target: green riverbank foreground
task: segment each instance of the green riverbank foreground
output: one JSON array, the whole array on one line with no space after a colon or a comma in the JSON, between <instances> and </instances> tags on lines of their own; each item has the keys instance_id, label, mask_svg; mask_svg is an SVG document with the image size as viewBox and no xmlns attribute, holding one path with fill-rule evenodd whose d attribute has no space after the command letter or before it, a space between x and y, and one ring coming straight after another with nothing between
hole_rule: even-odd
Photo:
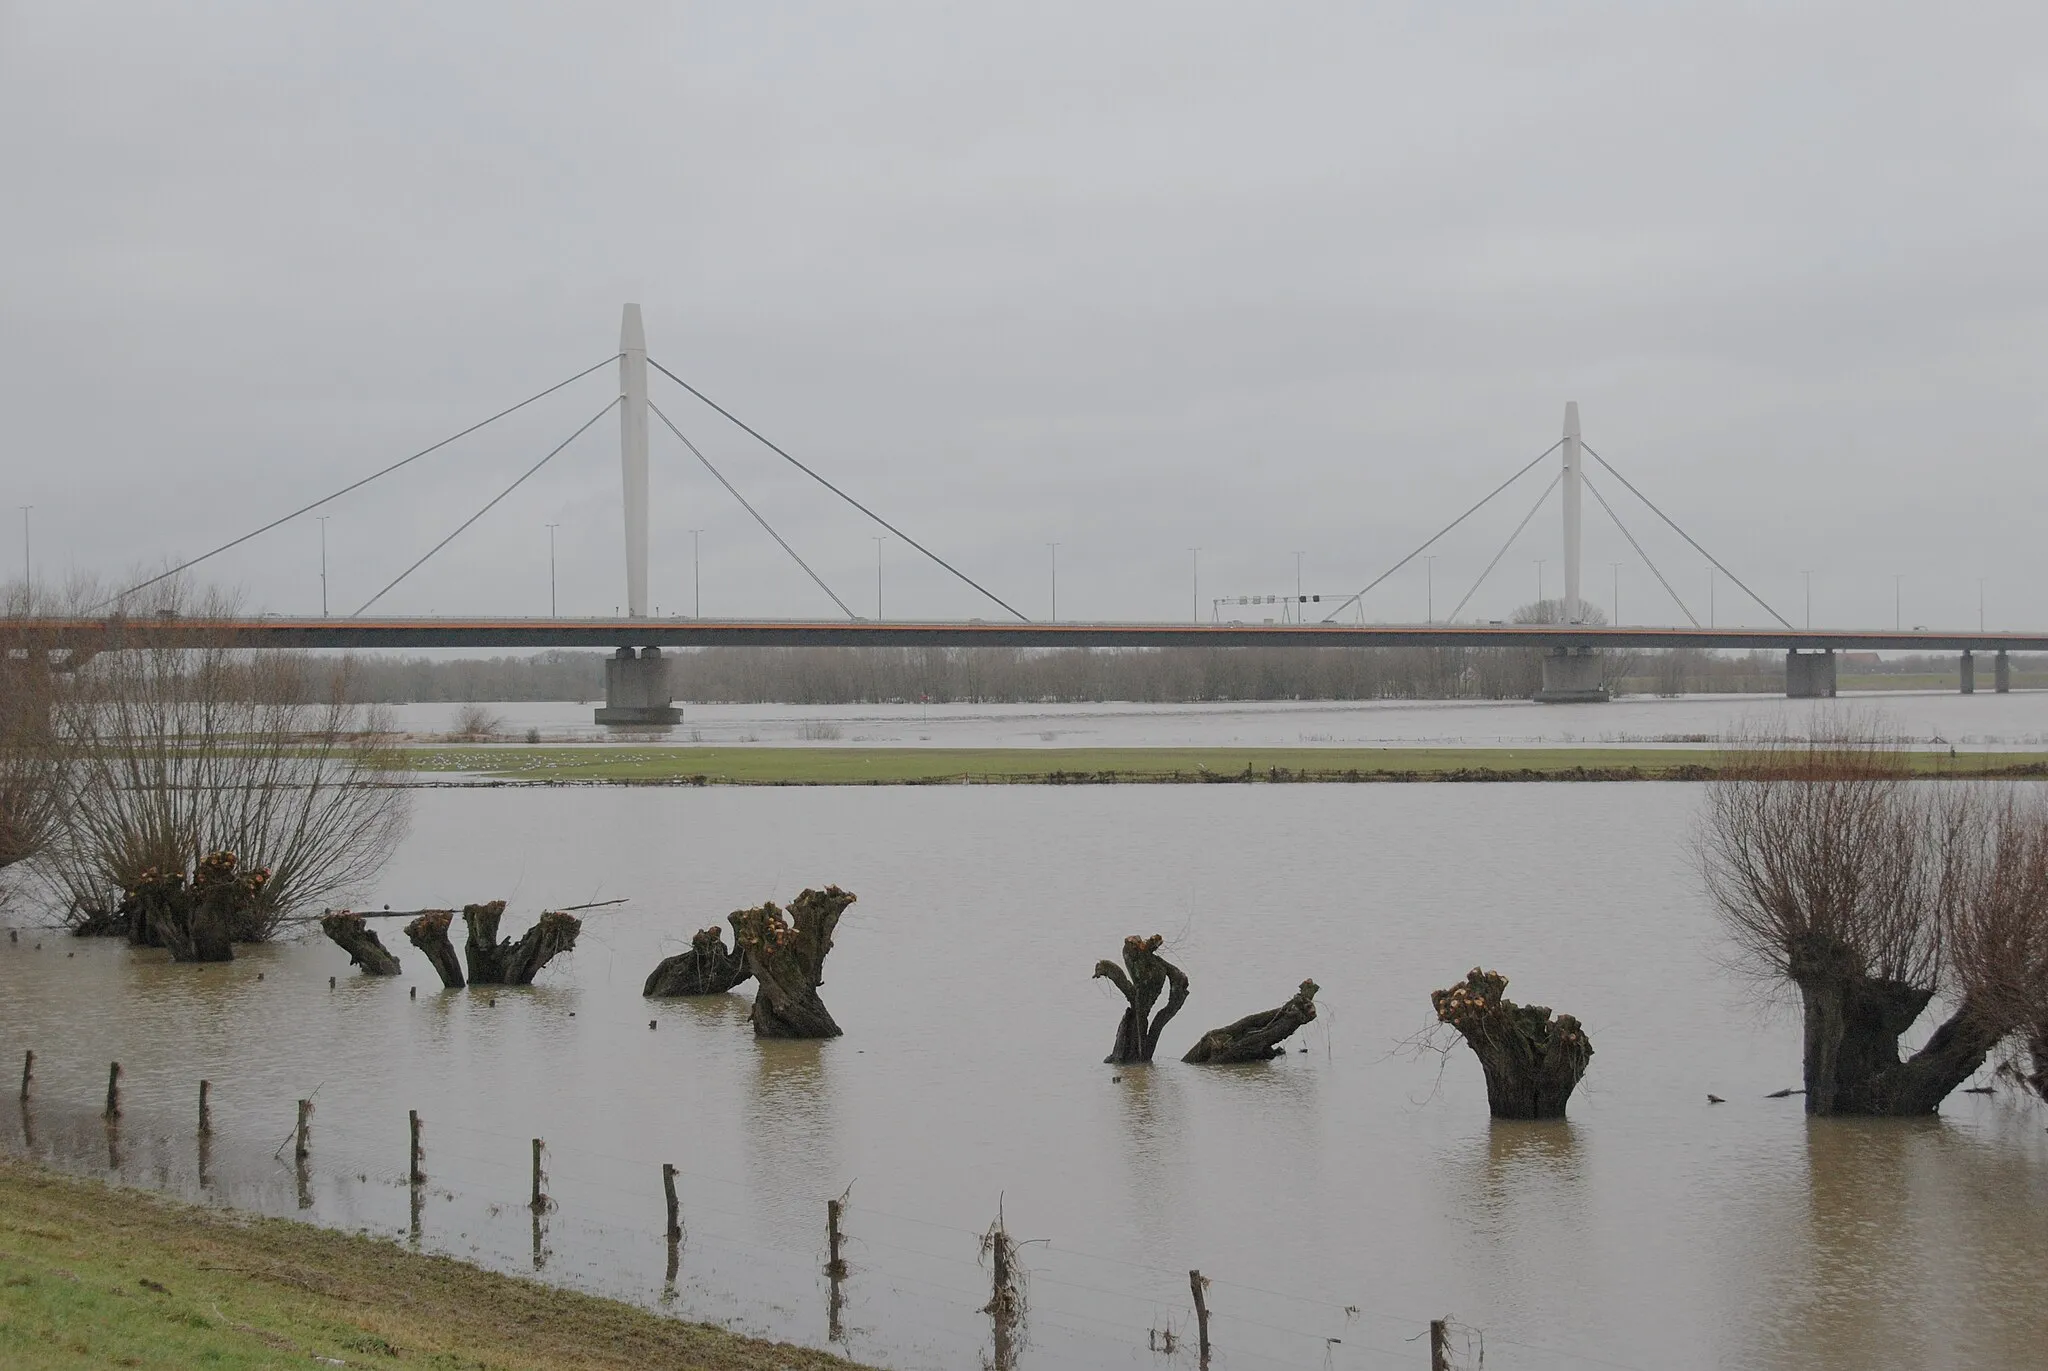
<instances>
[{"instance_id":1,"label":"green riverbank foreground","mask_svg":"<svg viewBox=\"0 0 2048 1371\"><path fill-rule=\"evenodd\" d=\"M652 1367L699 1371L859 1371L853 1364L814 1350L747 1339L718 1329L404 1250L396 1244L302 1224L186 1205L0 1157L0 1365L15 1371L110 1367L247 1369L342 1365L361 1368L434 1367L502 1371L639 1371Z\"/></svg>"},{"instance_id":2,"label":"green riverbank foreground","mask_svg":"<svg viewBox=\"0 0 2048 1371\"><path fill-rule=\"evenodd\" d=\"M1710 749L1652 748L994 748L990 749L640 746L609 745L556 746L514 743L401 748L388 765L418 774L455 773L500 782L651 784L811 785L1205 783L1705 780L1713 777L1726 755ZM1905 764L1927 775L2048 777L2048 753L1950 753L1946 750L1902 753Z\"/></svg>"}]
</instances>

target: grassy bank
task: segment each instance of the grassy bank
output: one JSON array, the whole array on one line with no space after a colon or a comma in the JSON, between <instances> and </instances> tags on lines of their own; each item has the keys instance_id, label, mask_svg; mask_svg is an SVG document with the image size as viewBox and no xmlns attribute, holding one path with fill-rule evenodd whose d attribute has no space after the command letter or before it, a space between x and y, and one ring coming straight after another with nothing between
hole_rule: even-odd
<instances>
[{"instance_id":1,"label":"grassy bank","mask_svg":"<svg viewBox=\"0 0 2048 1371\"><path fill-rule=\"evenodd\" d=\"M1694 780L1710 778L1717 757L1709 751L1637 748L1254 748L994 749L597 746L563 747L512 744L403 749L402 766L416 773L463 773L511 782L550 783L804 785L989 783L994 784L1650 780ZM1946 751L1908 754L1913 766L1931 774L1992 775L2048 775L2048 753L1966 753L1952 759Z\"/></svg>"},{"instance_id":2,"label":"grassy bank","mask_svg":"<svg viewBox=\"0 0 2048 1371\"><path fill-rule=\"evenodd\" d=\"M410 1253L393 1244L292 1223L176 1204L144 1192L116 1189L0 1157L0 1365L19 1371L106 1366L264 1368L326 1364L368 1368L430 1367L550 1371L633 1371L654 1366L705 1371L846 1371L852 1364L809 1350L755 1341L611 1302L494 1274L449 1259Z\"/></svg>"}]
</instances>

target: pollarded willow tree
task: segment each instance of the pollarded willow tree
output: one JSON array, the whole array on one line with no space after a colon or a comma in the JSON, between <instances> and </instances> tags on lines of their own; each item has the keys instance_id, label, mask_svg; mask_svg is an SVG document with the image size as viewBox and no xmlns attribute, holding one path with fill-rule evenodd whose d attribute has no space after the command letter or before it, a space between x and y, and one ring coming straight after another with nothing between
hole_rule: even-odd
<instances>
[{"instance_id":1,"label":"pollarded willow tree","mask_svg":"<svg viewBox=\"0 0 2048 1371\"><path fill-rule=\"evenodd\" d=\"M1588 1068L1594 1048L1578 1019L1568 1014L1553 1015L1549 1007L1517 1004L1505 998L1506 977L1474 967L1459 984L1432 992L1431 1001L1439 1021L1452 1027L1461 1035L1481 1064L1493 1118L1523 1120L1564 1118L1570 1096Z\"/></svg>"},{"instance_id":2,"label":"pollarded willow tree","mask_svg":"<svg viewBox=\"0 0 2048 1371\"><path fill-rule=\"evenodd\" d=\"M1165 939L1157 933L1148 938L1135 935L1125 937L1122 950L1123 967L1105 959L1097 962L1092 977L1110 980L1124 996L1127 1006L1120 1020L1112 1052L1104 1061L1113 1064L1149 1063L1153 1059L1161 1033L1186 1002L1190 989L1189 979L1181 969L1158 954ZM1160 995L1170 987L1166 1004L1153 1012Z\"/></svg>"},{"instance_id":3,"label":"pollarded willow tree","mask_svg":"<svg viewBox=\"0 0 2048 1371\"><path fill-rule=\"evenodd\" d=\"M643 996L658 998L722 995L751 978L744 953L736 946L730 949L724 943L724 929L713 926L695 933L690 950L663 959L644 982Z\"/></svg>"},{"instance_id":4,"label":"pollarded willow tree","mask_svg":"<svg viewBox=\"0 0 2048 1371\"><path fill-rule=\"evenodd\" d=\"M351 702L350 663L283 652L248 652L221 645L190 648L164 630L232 616L236 606L223 596L191 599L168 589L148 604L148 617L131 621L55 696L51 713L51 743L58 760L56 831L38 863L61 897L65 919L80 933L124 934L141 943L155 942L146 922L121 912L124 895L151 874L180 873L190 883L204 854L233 852L244 869L261 868L270 874L238 939L267 937L298 913L334 904L378 872L407 825L410 793L390 784L382 767L387 737L376 714Z\"/></svg>"},{"instance_id":5,"label":"pollarded willow tree","mask_svg":"<svg viewBox=\"0 0 2048 1371\"><path fill-rule=\"evenodd\" d=\"M1698 846L1706 883L1744 971L1796 990L1802 1003L1805 1104L1808 1114L1912 1115L1932 1112L2008 1041L2024 1046L2048 1014L2048 801L1995 783L1913 779L1900 747L1861 723L1836 735L1796 741L1741 739L1722 768L1728 779L1709 786ZM1902 1058L1899 1040L1938 999L1949 1012L1918 1051Z\"/></svg>"},{"instance_id":6,"label":"pollarded willow tree","mask_svg":"<svg viewBox=\"0 0 2048 1371\"><path fill-rule=\"evenodd\" d=\"M1320 988L1312 979L1301 982L1294 996L1277 1008L1250 1015L1204 1034L1182 1058L1185 1063L1208 1064L1242 1063L1268 1060L1285 1054L1282 1042L1317 1017L1314 998Z\"/></svg>"},{"instance_id":7,"label":"pollarded willow tree","mask_svg":"<svg viewBox=\"0 0 2048 1371\"><path fill-rule=\"evenodd\" d=\"M771 902L729 915L738 951L758 987L750 1016L756 1036L771 1038L833 1038L843 1033L819 995L825 958L832 951L834 932L843 912L857 897L834 885L822 891L806 888L785 911Z\"/></svg>"}]
</instances>

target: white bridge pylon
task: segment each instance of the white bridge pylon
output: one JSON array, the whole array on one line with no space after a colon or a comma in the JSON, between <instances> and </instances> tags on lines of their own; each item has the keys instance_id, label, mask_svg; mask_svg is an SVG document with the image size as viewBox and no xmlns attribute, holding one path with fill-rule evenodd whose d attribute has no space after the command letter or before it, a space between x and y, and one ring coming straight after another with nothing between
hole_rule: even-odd
<instances>
[{"instance_id":1,"label":"white bridge pylon","mask_svg":"<svg viewBox=\"0 0 2048 1371\"><path fill-rule=\"evenodd\" d=\"M1581 512L1582 478L1582 447L1579 409L1576 401L1568 401L1565 408L1562 449L1563 560L1565 584L1562 608L1564 623L1580 624L1584 617L1581 590L1582 523Z\"/></svg>"},{"instance_id":2,"label":"white bridge pylon","mask_svg":"<svg viewBox=\"0 0 2048 1371\"><path fill-rule=\"evenodd\" d=\"M623 308L620 343L620 420L625 558L627 581L627 614L630 619L648 618L649 530L648 516L649 494L647 349L640 305L628 302Z\"/></svg>"}]
</instances>

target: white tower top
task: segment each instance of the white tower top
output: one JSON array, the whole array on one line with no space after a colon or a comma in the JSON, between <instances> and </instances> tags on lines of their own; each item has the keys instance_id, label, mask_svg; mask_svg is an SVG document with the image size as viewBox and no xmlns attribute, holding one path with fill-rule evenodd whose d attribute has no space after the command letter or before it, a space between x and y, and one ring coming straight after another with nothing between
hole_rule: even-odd
<instances>
[{"instance_id":1,"label":"white tower top","mask_svg":"<svg viewBox=\"0 0 2048 1371\"><path fill-rule=\"evenodd\" d=\"M1581 594L1581 526L1582 449L1579 410L1576 400L1566 404L1563 431L1563 478L1562 487L1565 588L1562 606L1564 622L1576 624L1585 619Z\"/></svg>"},{"instance_id":2,"label":"white tower top","mask_svg":"<svg viewBox=\"0 0 2048 1371\"><path fill-rule=\"evenodd\" d=\"M646 344L639 304L624 305L620 340L621 450L628 617L647 618L649 543L648 520L648 407Z\"/></svg>"}]
</instances>

